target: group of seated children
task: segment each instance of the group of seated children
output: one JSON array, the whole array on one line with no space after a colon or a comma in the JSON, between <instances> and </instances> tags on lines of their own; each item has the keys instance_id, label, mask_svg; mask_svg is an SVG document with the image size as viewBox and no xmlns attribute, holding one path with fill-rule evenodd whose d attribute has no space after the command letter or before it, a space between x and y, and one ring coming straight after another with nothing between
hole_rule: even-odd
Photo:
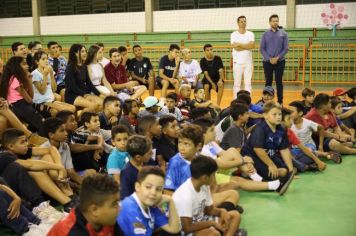
<instances>
[{"instance_id":1,"label":"group of seated children","mask_svg":"<svg viewBox=\"0 0 356 236\"><path fill-rule=\"evenodd\" d=\"M40 50L32 54L31 74L22 53L22 45L14 45L15 56L9 59L3 71L0 86L0 128L1 134L0 167L0 222L18 234L33 235L131 235L240 235L247 235L247 231L240 228L241 216L244 210L239 204L239 189L247 191L274 191L281 195L286 193L297 172L325 170L327 161L342 163L342 154L356 154L355 141L356 115L356 89L335 89L332 96L305 88L302 92L303 101L294 101L282 108L274 99L274 89L268 86L264 88L261 100L252 105L249 91L240 90L228 107L222 109L210 100L210 89L214 89L221 93L223 78L219 78L222 68L218 62L214 77L203 68L207 60L220 60L212 52L211 45L204 47L205 59L201 63L201 70L197 61L191 59L191 50L184 49L181 67L176 66L179 62L179 46L171 45L169 52L160 62L159 81L165 100L154 97L154 75L148 58L143 57L141 46L133 47L135 58L129 61L126 48L110 49L110 61L103 57L103 45L92 45L87 52L83 45L75 44L70 48L68 65L59 64L63 59L57 51L55 41L48 45L50 56ZM146 85L150 96L141 101L140 97L146 90ZM202 70L205 75L201 85L198 75ZM170 86L176 91L167 93ZM64 72L65 84L61 79Z\"/></svg>"}]
</instances>

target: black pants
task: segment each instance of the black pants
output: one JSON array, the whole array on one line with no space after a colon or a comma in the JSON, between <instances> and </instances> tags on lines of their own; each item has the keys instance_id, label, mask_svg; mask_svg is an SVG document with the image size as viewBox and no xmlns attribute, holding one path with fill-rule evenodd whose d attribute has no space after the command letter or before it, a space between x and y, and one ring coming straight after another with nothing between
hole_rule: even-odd
<instances>
[{"instance_id":1,"label":"black pants","mask_svg":"<svg viewBox=\"0 0 356 236\"><path fill-rule=\"evenodd\" d=\"M272 86L273 78L273 73L274 71L276 84L277 90L277 94L278 102L281 104L283 104L283 86L282 79L285 66L285 60L281 61L278 61L278 63L274 65L269 62L263 61L263 65L265 77L265 86Z\"/></svg>"},{"instance_id":2,"label":"black pants","mask_svg":"<svg viewBox=\"0 0 356 236\"><path fill-rule=\"evenodd\" d=\"M2 178L6 181L7 185L21 197L27 204L26 204L30 209L37 206L44 201L44 199L41 191L36 183L32 178L27 172L28 171L16 162L11 162L2 173Z\"/></svg>"},{"instance_id":3,"label":"black pants","mask_svg":"<svg viewBox=\"0 0 356 236\"><path fill-rule=\"evenodd\" d=\"M39 132L41 135L43 132L43 117L34 109L32 105L28 103L23 99L11 104L11 106L12 110L15 114L20 120L29 124L29 129L33 132Z\"/></svg>"}]
</instances>

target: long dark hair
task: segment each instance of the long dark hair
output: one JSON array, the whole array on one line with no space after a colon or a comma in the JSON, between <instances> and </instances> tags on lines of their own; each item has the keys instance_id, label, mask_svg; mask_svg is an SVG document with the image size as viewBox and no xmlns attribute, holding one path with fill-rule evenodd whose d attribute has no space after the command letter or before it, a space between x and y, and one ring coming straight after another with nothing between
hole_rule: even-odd
<instances>
[{"instance_id":1,"label":"long dark hair","mask_svg":"<svg viewBox=\"0 0 356 236\"><path fill-rule=\"evenodd\" d=\"M74 44L70 47L69 54L68 64L73 64L76 68L78 65L79 61L78 61L76 53L78 53L79 55L79 60L81 60L80 58L80 52L83 47L85 47L84 45L80 44Z\"/></svg>"},{"instance_id":2,"label":"long dark hair","mask_svg":"<svg viewBox=\"0 0 356 236\"><path fill-rule=\"evenodd\" d=\"M32 86L29 81L27 77L29 72L24 70L21 66L21 64L25 59L22 57L16 56L12 56L8 61L5 66L2 77L0 81L0 97L7 99L8 91L8 89L10 85L10 80L12 76L16 77L21 84L23 84L24 88L29 88L29 86Z\"/></svg>"},{"instance_id":3,"label":"long dark hair","mask_svg":"<svg viewBox=\"0 0 356 236\"><path fill-rule=\"evenodd\" d=\"M47 55L47 56L49 55L45 52L41 50L39 51L38 51L34 54L33 59L33 68L32 66L33 70L34 70L38 68L38 63L40 60L43 54Z\"/></svg>"},{"instance_id":4,"label":"long dark hair","mask_svg":"<svg viewBox=\"0 0 356 236\"><path fill-rule=\"evenodd\" d=\"M86 60L84 64L87 65L91 64L94 58L97 54L97 53L100 49L100 47L96 45L92 45L92 47L91 45L88 51L88 54Z\"/></svg>"}]
</instances>

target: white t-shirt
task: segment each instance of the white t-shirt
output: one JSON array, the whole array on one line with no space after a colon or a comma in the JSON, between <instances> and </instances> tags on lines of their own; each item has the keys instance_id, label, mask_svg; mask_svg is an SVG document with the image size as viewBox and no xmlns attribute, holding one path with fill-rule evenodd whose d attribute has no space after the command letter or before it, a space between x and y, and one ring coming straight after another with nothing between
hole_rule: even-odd
<instances>
[{"instance_id":1,"label":"white t-shirt","mask_svg":"<svg viewBox=\"0 0 356 236\"><path fill-rule=\"evenodd\" d=\"M204 145L201 151L201 154L206 156L209 157L213 158L215 161L218 157L218 154L222 152L223 150L216 142L212 141L207 144Z\"/></svg>"},{"instance_id":2,"label":"white t-shirt","mask_svg":"<svg viewBox=\"0 0 356 236\"><path fill-rule=\"evenodd\" d=\"M315 144L312 138L312 136L313 132L317 132L318 128L318 124L310 120L303 118L303 122L301 128L298 128L293 124L291 128L297 136L300 141L303 145L310 144Z\"/></svg>"},{"instance_id":3,"label":"white t-shirt","mask_svg":"<svg viewBox=\"0 0 356 236\"><path fill-rule=\"evenodd\" d=\"M47 80L48 81L45 92L44 94L41 94L37 89L35 85L33 83L33 88L34 92L33 101L34 104L39 104L47 102L53 102L54 100L54 96L51 85L51 77L49 74ZM42 82L43 80L43 74L37 69L31 73L32 75L32 81L35 82Z\"/></svg>"},{"instance_id":4,"label":"white t-shirt","mask_svg":"<svg viewBox=\"0 0 356 236\"><path fill-rule=\"evenodd\" d=\"M103 56L102 60L98 61L103 67L104 68L109 62L110 64L110 60L104 57Z\"/></svg>"},{"instance_id":5,"label":"white t-shirt","mask_svg":"<svg viewBox=\"0 0 356 236\"><path fill-rule=\"evenodd\" d=\"M179 77L185 77L188 81L188 82L192 83L195 81L195 77L201 73L202 73L202 71L199 64L196 60L192 60L189 64L184 61L181 62L179 66Z\"/></svg>"},{"instance_id":6,"label":"white t-shirt","mask_svg":"<svg viewBox=\"0 0 356 236\"><path fill-rule=\"evenodd\" d=\"M237 31L233 32L231 35L231 44L236 43L240 43L245 44L256 41L255 40L254 35L255 34L250 31L247 30L244 34L242 34ZM242 64L247 63L251 63L253 62L252 57L252 50L247 50L238 51L234 49L233 48L232 56L233 54L233 59L234 63Z\"/></svg>"},{"instance_id":7,"label":"white t-shirt","mask_svg":"<svg viewBox=\"0 0 356 236\"><path fill-rule=\"evenodd\" d=\"M189 177L174 193L173 198L179 217L187 217L192 218L192 223L200 222L208 220L209 216L205 215L204 212L205 208L213 205L213 202L210 190L210 187L205 185L201 187L199 193L195 190L190 177Z\"/></svg>"}]
</instances>

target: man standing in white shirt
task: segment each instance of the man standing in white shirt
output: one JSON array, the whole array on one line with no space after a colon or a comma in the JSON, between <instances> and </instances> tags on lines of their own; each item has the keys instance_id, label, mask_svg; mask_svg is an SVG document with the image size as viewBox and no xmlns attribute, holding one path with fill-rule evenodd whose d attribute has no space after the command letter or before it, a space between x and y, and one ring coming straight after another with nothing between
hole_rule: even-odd
<instances>
[{"instance_id":1,"label":"man standing in white shirt","mask_svg":"<svg viewBox=\"0 0 356 236\"><path fill-rule=\"evenodd\" d=\"M231 34L231 44L233 48L233 53L232 51L233 59L233 75L234 79L233 92L233 97L236 98L236 93L240 90L242 75L244 76L244 81L245 89L251 93L251 81L253 70L252 50L255 46L255 42L254 33L250 31L246 30L246 16L240 16L237 18L238 30Z\"/></svg>"}]
</instances>

